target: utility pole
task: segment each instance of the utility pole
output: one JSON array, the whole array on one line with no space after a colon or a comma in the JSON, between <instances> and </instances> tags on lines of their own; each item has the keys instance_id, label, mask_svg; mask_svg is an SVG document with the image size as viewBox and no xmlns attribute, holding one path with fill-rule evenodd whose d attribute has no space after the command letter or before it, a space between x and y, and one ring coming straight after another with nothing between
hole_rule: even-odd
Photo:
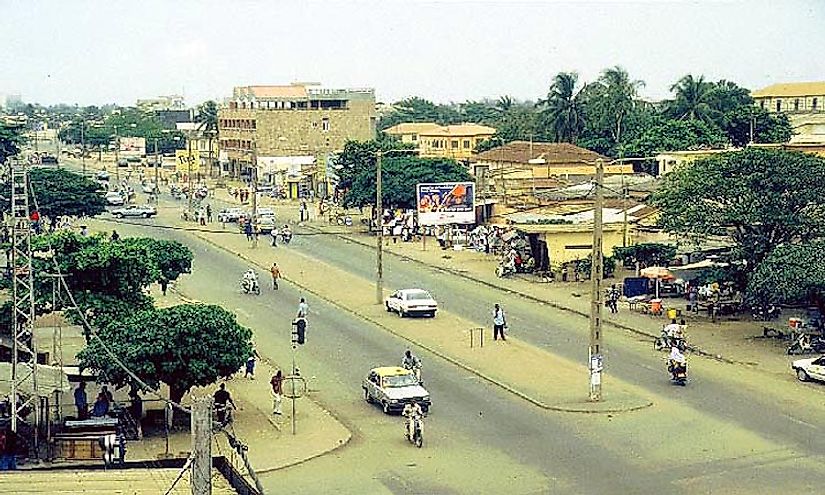
<instances>
[{"instance_id":1,"label":"utility pole","mask_svg":"<svg viewBox=\"0 0 825 495\"><path fill-rule=\"evenodd\" d=\"M252 247L257 249L258 241L258 223L257 210L258 206L257 201L257 190L258 186L257 179L257 158L256 141L253 141L252 146L252 174L251 178L252 198L252 218L253 240Z\"/></svg>"},{"instance_id":2,"label":"utility pole","mask_svg":"<svg viewBox=\"0 0 825 495\"><path fill-rule=\"evenodd\" d=\"M192 407L191 432L192 443L191 488L192 495L211 495L212 491L211 479L212 463L211 447L212 435L212 418L213 402L212 397L206 396L195 402Z\"/></svg>"},{"instance_id":3,"label":"utility pole","mask_svg":"<svg viewBox=\"0 0 825 495\"><path fill-rule=\"evenodd\" d=\"M162 159L158 148L159 144L159 140L157 137L154 139L155 149L154 178L154 188L155 200L157 206L159 203L159 169Z\"/></svg>"},{"instance_id":4,"label":"utility pole","mask_svg":"<svg viewBox=\"0 0 825 495\"><path fill-rule=\"evenodd\" d=\"M383 224L382 187L382 158L383 152L379 150L376 155L376 203L375 207L377 228L378 228L376 251L377 255L376 292L376 304L383 304Z\"/></svg>"},{"instance_id":5,"label":"utility pole","mask_svg":"<svg viewBox=\"0 0 825 495\"><path fill-rule=\"evenodd\" d=\"M119 185L120 182L119 177L119 138L117 125L114 125L115 137L115 159L116 181Z\"/></svg>"},{"instance_id":6,"label":"utility pole","mask_svg":"<svg viewBox=\"0 0 825 495\"><path fill-rule=\"evenodd\" d=\"M84 178L86 175L85 149L85 119L81 123L81 157L82 167Z\"/></svg>"},{"instance_id":7,"label":"utility pole","mask_svg":"<svg viewBox=\"0 0 825 495\"><path fill-rule=\"evenodd\" d=\"M194 194L192 178L192 170L193 158L191 152L192 151L191 144L191 131L187 133L187 147L188 151L187 158L187 169L188 191L188 217L190 221L193 219L193 196Z\"/></svg>"},{"instance_id":8,"label":"utility pole","mask_svg":"<svg viewBox=\"0 0 825 495\"><path fill-rule=\"evenodd\" d=\"M601 376L603 365L603 356L601 346L601 334L602 328L601 324L602 300L601 282L603 275L603 252L602 247L603 241L602 220L604 164L602 160L597 160L596 167L594 214L594 228L591 261L591 302L590 325L589 366L589 400L595 402L601 401L602 395Z\"/></svg>"}]
</instances>

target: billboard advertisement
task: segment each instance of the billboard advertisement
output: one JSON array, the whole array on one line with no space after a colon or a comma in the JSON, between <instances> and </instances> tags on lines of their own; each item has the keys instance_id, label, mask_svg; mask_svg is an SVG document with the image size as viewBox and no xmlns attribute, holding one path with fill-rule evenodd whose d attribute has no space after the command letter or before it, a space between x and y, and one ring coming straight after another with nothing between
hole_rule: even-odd
<instances>
[{"instance_id":1,"label":"billboard advertisement","mask_svg":"<svg viewBox=\"0 0 825 495\"><path fill-rule=\"evenodd\" d=\"M420 225L471 224L475 224L474 197L474 182L450 182L448 183L428 183L418 184L416 188L416 194L418 221Z\"/></svg>"},{"instance_id":2,"label":"billboard advertisement","mask_svg":"<svg viewBox=\"0 0 825 495\"><path fill-rule=\"evenodd\" d=\"M198 150L195 149L191 150L191 156L188 150L184 149L185 150L176 150L176 172L182 173L193 172L198 172L200 167L200 159Z\"/></svg>"},{"instance_id":3,"label":"billboard advertisement","mask_svg":"<svg viewBox=\"0 0 825 495\"><path fill-rule=\"evenodd\" d=\"M126 156L145 156L146 152L146 145L145 138L141 137L120 137L118 140L120 144L120 154Z\"/></svg>"}]
</instances>

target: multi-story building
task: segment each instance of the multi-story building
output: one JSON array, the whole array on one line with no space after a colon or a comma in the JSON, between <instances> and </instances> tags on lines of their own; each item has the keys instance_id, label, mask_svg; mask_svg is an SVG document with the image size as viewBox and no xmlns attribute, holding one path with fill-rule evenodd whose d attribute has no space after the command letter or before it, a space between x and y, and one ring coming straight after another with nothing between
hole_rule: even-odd
<instances>
[{"instance_id":1,"label":"multi-story building","mask_svg":"<svg viewBox=\"0 0 825 495\"><path fill-rule=\"evenodd\" d=\"M781 112L786 113L795 133L791 140L791 144L825 144L825 82L803 82L801 83L781 83L772 85L752 93L756 105L771 112Z\"/></svg>"},{"instance_id":2,"label":"multi-story building","mask_svg":"<svg viewBox=\"0 0 825 495\"><path fill-rule=\"evenodd\" d=\"M402 123L384 130L385 133L398 137L402 142L416 145L422 157L443 157L461 160L466 160L472 157L477 145L481 142L492 137L496 133L496 128L471 123L443 126L433 123Z\"/></svg>"},{"instance_id":3,"label":"multi-story building","mask_svg":"<svg viewBox=\"0 0 825 495\"><path fill-rule=\"evenodd\" d=\"M186 108L183 95L169 95L167 96L159 96L154 98L140 99L136 100L136 107L142 111L151 112L166 110L186 110Z\"/></svg>"},{"instance_id":4,"label":"multi-story building","mask_svg":"<svg viewBox=\"0 0 825 495\"><path fill-rule=\"evenodd\" d=\"M374 138L376 119L374 89L339 89L325 88L313 83L295 83L281 86L243 86L234 88L232 95L219 110L219 129L221 156L224 161L224 172L234 177L251 176L251 164L256 156L258 179L270 178L275 184L285 187L290 197L297 197L301 189L312 190L322 196L326 194L325 168L327 155L342 148L348 140L370 140ZM290 160L275 159L281 157L303 157L314 156L314 165L305 165L305 159L296 160L301 164L301 171L282 165Z\"/></svg>"}]
</instances>

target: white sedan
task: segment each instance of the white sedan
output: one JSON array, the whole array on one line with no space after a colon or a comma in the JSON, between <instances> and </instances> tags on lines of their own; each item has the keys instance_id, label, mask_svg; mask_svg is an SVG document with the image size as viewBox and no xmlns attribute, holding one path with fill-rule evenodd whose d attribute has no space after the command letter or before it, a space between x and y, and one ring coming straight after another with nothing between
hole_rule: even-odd
<instances>
[{"instance_id":1,"label":"white sedan","mask_svg":"<svg viewBox=\"0 0 825 495\"><path fill-rule=\"evenodd\" d=\"M404 317L408 315L426 315L430 317L434 317L437 310L437 303L430 293L421 289L402 289L395 292L385 299L385 307L388 312L396 312L400 317Z\"/></svg>"},{"instance_id":2,"label":"white sedan","mask_svg":"<svg viewBox=\"0 0 825 495\"><path fill-rule=\"evenodd\" d=\"M818 358L801 359L792 362L792 368L800 381L806 381L813 379L821 381L825 381L825 355Z\"/></svg>"}]
</instances>

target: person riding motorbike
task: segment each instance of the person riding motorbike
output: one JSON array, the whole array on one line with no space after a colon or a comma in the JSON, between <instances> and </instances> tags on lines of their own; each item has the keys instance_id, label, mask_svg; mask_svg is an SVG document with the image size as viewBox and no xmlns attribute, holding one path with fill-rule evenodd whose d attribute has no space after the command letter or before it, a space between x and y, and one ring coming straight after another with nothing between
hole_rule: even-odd
<instances>
[{"instance_id":1,"label":"person riding motorbike","mask_svg":"<svg viewBox=\"0 0 825 495\"><path fill-rule=\"evenodd\" d=\"M412 354L410 350L406 350L403 358L402 359L402 368L413 371L418 381L421 382L421 360L416 356Z\"/></svg>"},{"instance_id":2,"label":"person riding motorbike","mask_svg":"<svg viewBox=\"0 0 825 495\"><path fill-rule=\"evenodd\" d=\"M254 270L251 268L245 272L243 276L242 282L247 292L253 292L257 286L258 282L257 275Z\"/></svg>"},{"instance_id":3,"label":"person riding motorbike","mask_svg":"<svg viewBox=\"0 0 825 495\"><path fill-rule=\"evenodd\" d=\"M415 421L418 421L419 427L423 432L423 411L421 407L418 403L415 402L406 404L401 414L406 418L405 425L405 432L407 437L411 442L413 438Z\"/></svg>"},{"instance_id":4,"label":"person riding motorbike","mask_svg":"<svg viewBox=\"0 0 825 495\"><path fill-rule=\"evenodd\" d=\"M281 235L282 241L284 244L288 244L291 240L293 234L292 233L287 224L284 224L284 225L281 230Z\"/></svg>"},{"instance_id":5,"label":"person riding motorbike","mask_svg":"<svg viewBox=\"0 0 825 495\"><path fill-rule=\"evenodd\" d=\"M678 346L672 346L670 354L668 358L668 370L671 374L671 379L675 381L680 379L684 380L686 376L686 372L687 364L685 355L682 352Z\"/></svg>"}]
</instances>

